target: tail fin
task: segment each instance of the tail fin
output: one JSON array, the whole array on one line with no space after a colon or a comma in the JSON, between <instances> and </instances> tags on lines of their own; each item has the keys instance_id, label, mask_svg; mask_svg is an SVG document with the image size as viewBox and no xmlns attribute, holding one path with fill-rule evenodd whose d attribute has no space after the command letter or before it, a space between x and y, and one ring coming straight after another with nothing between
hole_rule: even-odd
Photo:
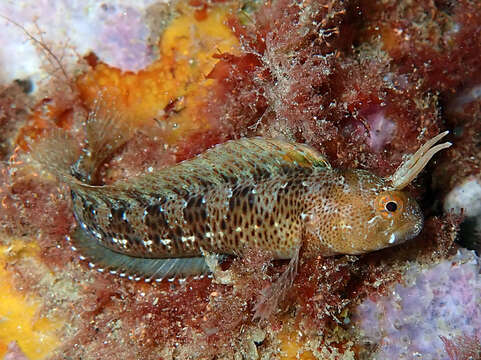
<instances>
[{"instance_id":1,"label":"tail fin","mask_svg":"<svg viewBox=\"0 0 481 360\"><path fill-rule=\"evenodd\" d=\"M98 168L106 161L131 137L131 133L123 116L116 111L107 107L100 96L95 102L93 110L89 114L85 124L86 136L85 145L82 149L78 142L67 134L64 130L57 128L50 130L49 134L40 140L31 144L33 159L54 175L61 181L70 185L82 183L95 184Z\"/></svg>"},{"instance_id":2,"label":"tail fin","mask_svg":"<svg viewBox=\"0 0 481 360\"><path fill-rule=\"evenodd\" d=\"M57 128L50 130L48 134L40 140L30 144L31 148L31 154L34 160L38 163L45 169L57 177L61 181L71 185L80 182L72 174L71 169L72 165L77 161L81 154L81 150L78 142L67 134L64 130Z\"/></svg>"},{"instance_id":3,"label":"tail fin","mask_svg":"<svg viewBox=\"0 0 481 360\"><path fill-rule=\"evenodd\" d=\"M86 183L93 184L97 183L96 174L98 169L103 163L111 158L114 152L127 142L131 136L131 132L123 115L116 110L115 107L107 107L101 95L94 103L94 108L90 112L86 121L86 144L78 161L73 165L72 170L76 176Z\"/></svg>"}]
</instances>

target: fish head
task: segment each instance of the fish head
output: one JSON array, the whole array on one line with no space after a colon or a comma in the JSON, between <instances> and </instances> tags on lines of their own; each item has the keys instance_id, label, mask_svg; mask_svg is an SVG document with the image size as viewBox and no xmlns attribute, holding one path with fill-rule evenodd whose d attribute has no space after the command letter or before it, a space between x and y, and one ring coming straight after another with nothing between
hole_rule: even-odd
<instances>
[{"instance_id":1,"label":"fish head","mask_svg":"<svg viewBox=\"0 0 481 360\"><path fill-rule=\"evenodd\" d=\"M424 219L422 212L418 203L409 193L398 190L387 190L378 194L375 198L371 206L374 207L373 212L373 216L367 222L367 226L365 231L369 234L373 246L375 250L396 245L409 240L417 236L422 231Z\"/></svg>"},{"instance_id":2,"label":"fish head","mask_svg":"<svg viewBox=\"0 0 481 360\"><path fill-rule=\"evenodd\" d=\"M415 237L419 234L423 226L423 214L416 200L407 192L390 188L386 180L367 171L359 170L348 170L339 175L343 180L329 187L329 193L315 200L309 212L305 217L305 232L310 253L316 253L316 247L319 255L326 256L341 254L361 254L397 245Z\"/></svg>"}]
</instances>

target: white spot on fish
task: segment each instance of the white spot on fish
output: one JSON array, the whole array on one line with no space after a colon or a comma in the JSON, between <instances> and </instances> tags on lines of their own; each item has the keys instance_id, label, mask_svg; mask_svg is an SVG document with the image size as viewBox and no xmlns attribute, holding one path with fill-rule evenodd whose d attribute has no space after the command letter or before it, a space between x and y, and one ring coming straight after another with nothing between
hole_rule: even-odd
<instances>
[{"instance_id":1,"label":"white spot on fish","mask_svg":"<svg viewBox=\"0 0 481 360\"><path fill-rule=\"evenodd\" d=\"M160 239L160 241L163 245L168 246L169 246L172 241L171 239Z\"/></svg>"},{"instance_id":2,"label":"white spot on fish","mask_svg":"<svg viewBox=\"0 0 481 360\"><path fill-rule=\"evenodd\" d=\"M395 234L393 232L390 236L389 240L389 244L393 244L395 242L396 238Z\"/></svg>"},{"instance_id":3,"label":"white spot on fish","mask_svg":"<svg viewBox=\"0 0 481 360\"><path fill-rule=\"evenodd\" d=\"M142 241L144 246L149 247L153 244L153 241L151 240L144 240Z\"/></svg>"},{"instance_id":4,"label":"white spot on fish","mask_svg":"<svg viewBox=\"0 0 481 360\"><path fill-rule=\"evenodd\" d=\"M378 215L377 215L372 218L366 223L371 224L376 220L377 217L378 219Z\"/></svg>"}]
</instances>

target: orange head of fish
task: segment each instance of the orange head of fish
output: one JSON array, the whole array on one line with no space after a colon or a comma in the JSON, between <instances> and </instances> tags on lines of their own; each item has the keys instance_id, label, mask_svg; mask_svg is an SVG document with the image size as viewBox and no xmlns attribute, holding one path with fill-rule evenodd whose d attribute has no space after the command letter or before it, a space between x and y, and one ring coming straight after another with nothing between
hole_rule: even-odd
<instances>
[{"instance_id":1,"label":"orange head of fish","mask_svg":"<svg viewBox=\"0 0 481 360\"><path fill-rule=\"evenodd\" d=\"M413 238L419 234L423 225L423 215L418 204L412 196L405 192L391 188L386 180L366 171L358 170L339 171L338 177L343 180L333 182L321 190L318 197L312 198L312 206L303 217L306 222L305 226L306 246L309 252L321 251L321 255L327 256L338 254L361 254L396 245Z\"/></svg>"},{"instance_id":2,"label":"orange head of fish","mask_svg":"<svg viewBox=\"0 0 481 360\"><path fill-rule=\"evenodd\" d=\"M394 174L387 178L382 178L363 170L340 170L330 179L322 179L323 186L318 186L318 191L311 192L311 198L307 201L310 205L302 217L305 222L304 233L307 252L327 256L337 254L360 254L399 244L415 237L419 234L423 226L423 215L418 204L414 198L403 190L424 168L431 158L438 152L451 146L450 142L435 144L449 133L446 131L429 140L424 144L399 167Z\"/></svg>"}]
</instances>

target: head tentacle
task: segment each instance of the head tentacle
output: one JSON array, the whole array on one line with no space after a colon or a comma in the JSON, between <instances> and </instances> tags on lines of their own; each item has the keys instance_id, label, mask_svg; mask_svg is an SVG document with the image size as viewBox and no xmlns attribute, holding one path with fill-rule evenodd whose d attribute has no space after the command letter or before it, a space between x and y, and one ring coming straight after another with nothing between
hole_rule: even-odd
<instances>
[{"instance_id":1,"label":"head tentacle","mask_svg":"<svg viewBox=\"0 0 481 360\"><path fill-rule=\"evenodd\" d=\"M400 190L407 186L410 182L416 178L418 174L422 171L429 161L437 152L450 147L453 143L447 142L441 144L435 145L438 141L447 135L450 131L446 131L439 134L425 143L424 145L419 148L417 152L410 157L407 161L403 163L389 179L393 189Z\"/></svg>"}]
</instances>

